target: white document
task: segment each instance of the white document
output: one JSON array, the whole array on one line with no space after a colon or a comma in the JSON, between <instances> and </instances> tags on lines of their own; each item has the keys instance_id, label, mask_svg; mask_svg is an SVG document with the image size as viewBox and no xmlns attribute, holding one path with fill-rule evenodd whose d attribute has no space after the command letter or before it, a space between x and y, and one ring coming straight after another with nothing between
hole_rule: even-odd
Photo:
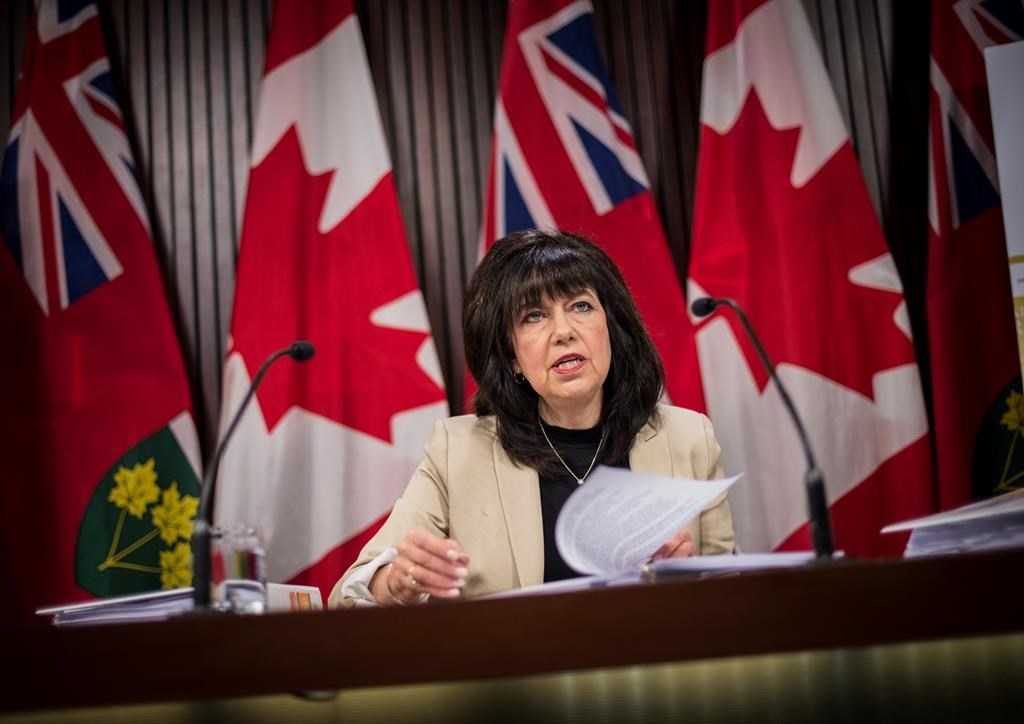
<instances>
[{"instance_id":1,"label":"white document","mask_svg":"<svg viewBox=\"0 0 1024 724\"><path fill-rule=\"evenodd\" d=\"M37 609L36 614L51 617L54 624L60 626L88 625L150 621L161 621L193 610L193 590L190 586L174 589L141 593ZM265 598L267 611L293 611L322 610L322 598L318 588L291 584L268 583L264 586L256 581L242 580L230 580L226 582L231 597L255 600Z\"/></svg>"},{"instance_id":2,"label":"white document","mask_svg":"<svg viewBox=\"0 0 1024 724\"><path fill-rule=\"evenodd\" d=\"M1020 131L1024 123L1024 84L1021 77L1021 69L1024 65L1024 39L1017 42L988 47L984 51L993 126L995 159L986 168L993 186L997 175L1001 200L1011 284L1011 294L1015 303L1018 330L1022 322L1018 304L1024 294L1024 181L1024 138Z\"/></svg>"},{"instance_id":3,"label":"white document","mask_svg":"<svg viewBox=\"0 0 1024 724\"><path fill-rule=\"evenodd\" d=\"M713 500L729 488L740 476L714 481L669 478L601 466L568 498L556 522L555 539L559 552L570 567L583 574L612 574L637 570L651 558L658 548L704 510Z\"/></svg>"},{"instance_id":4,"label":"white document","mask_svg":"<svg viewBox=\"0 0 1024 724\"><path fill-rule=\"evenodd\" d=\"M883 528L882 533L912 531L903 555L911 556L1024 547L1024 488L992 498L966 505L959 508L920 518L890 525Z\"/></svg>"},{"instance_id":5,"label":"white document","mask_svg":"<svg viewBox=\"0 0 1024 724\"><path fill-rule=\"evenodd\" d=\"M897 532L962 522L990 519L1008 515L1018 515L1024 513L1024 488L998 496L976 502L951 510L919 518L888 525L882 529L882 533Z\"/></svg>"},{"instance_id":6,"label":"white document","mask_svg":"<svg viewBox=\"0 0 1024 724\"><path fill-rule=\"evenodd\" d=\"M643 575L638 571L606 575L583 576L502 591L485 595L480 598L503 598L570 593L597 588L605 588L616 585L630 585L640 583Z\"/></svg>"},{"instance_id":7,"label":"white document","mask_svg":"<svg viewBox=\"0 0 1024 724\"><path fill-rule=\"evenodd\" d=\"M281 611L310 611L323 609L322 595L318 587L312 586L289 584L267 583L267 609L272 612Z\"/></svg>"},{"instance_id":8,"label":"white document","mask_svg":"<svg viewBox=\"0 0 1024 724\"><path fill-rule=\"evenodd\" d=\"M796 567L812 562L815 558L815 553L808 551L788 551L784 552L738 554L732 555L697 556L685 558L671 558L658 561L649 567L650 573L657 577L684 575L704 576L725 573ZM842 553L837 553L835 557L842 557Z\"/></svg>"}]
</instances>

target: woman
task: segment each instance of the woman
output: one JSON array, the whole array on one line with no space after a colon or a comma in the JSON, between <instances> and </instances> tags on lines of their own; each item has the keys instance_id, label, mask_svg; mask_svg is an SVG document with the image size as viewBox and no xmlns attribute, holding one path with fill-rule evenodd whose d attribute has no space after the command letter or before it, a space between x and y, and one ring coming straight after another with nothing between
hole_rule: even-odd
<instances>
[{"instance_id":1,"label":"woman","mask_svg":"<svg viewBox=\"0 0 1024 724\"><path fill-rule=\"evenodd\" d=\"M497 241L473 275L464 303L463 328L468 367L480 386L474 400L476 413L437 422L425 458L387 520L332 591L330 606L366 604L409 605L434 597L474 596L577 575L562 560L554 544L555 518L568 496L600 464L628 467L636 471L697 479L721 478L718 447L708 418L695 412L657 404L664 385L663 366L618 268L602 250L590 242L565 232L531 231L516 232ZM724 494L692 522L658 549L653 559L734 551L733 532L729 504Z\"/></svg>"}]
</instances>

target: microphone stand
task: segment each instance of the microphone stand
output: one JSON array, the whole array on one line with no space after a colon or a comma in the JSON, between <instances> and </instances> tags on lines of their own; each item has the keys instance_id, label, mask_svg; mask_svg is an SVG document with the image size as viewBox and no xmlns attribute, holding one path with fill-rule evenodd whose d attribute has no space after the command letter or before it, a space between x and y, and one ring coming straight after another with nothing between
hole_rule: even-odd
<instances>
[{"instance_id":1,"label":"microphone stand","mask_svg":"<svg viewBox=\"0 0 1024 724\"><path fill-rule=\"evenodd\" d=\"M757 335L741 307L733 299L704 297L696 300L691 304L691 310L698 318L712 314L720 304L727 306L735 312L769 376L775 382L783 402L796 429L808 464L805 479L811 536L816 558L829 559L834 556L834 546L823 474L816 461L807 432L785 387L777 375L775 367L767 355Z\"/></svg>"},{"instance_id":2,"label":"microphone stand","mask_svg":"<svg viewBox=\"0 0 1024 724\"><path fill-rule=\"evenodd\" d=\"M243 414L270 367L281 357L288 356L297 361L306 361L313 356L315 349L311 342L297 341L287 348L272 353L261 365L227 430L221 439L205 472L198 511L193 523L191 541L193 565L193 598L195 611L208 611L211 607L211 551L212 517L217 472L222 454L239 423Z\"/></svg>"}]
</instances>

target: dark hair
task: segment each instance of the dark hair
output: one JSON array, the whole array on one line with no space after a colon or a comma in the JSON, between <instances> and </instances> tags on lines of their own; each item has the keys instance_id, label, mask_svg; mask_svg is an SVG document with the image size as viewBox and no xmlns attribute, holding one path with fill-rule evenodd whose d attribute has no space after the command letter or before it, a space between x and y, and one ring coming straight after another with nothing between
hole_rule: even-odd
<instances>
[{"instance_id":1,"label":"dark hair","mask_svg":"<svg viewBox=\"0 0 1024 724\"><path fill-rule=\"evenodd\" d=\"M473 401L476 415L496 415L498 439L513 462L528 465L543 474L558 475L563 470L543 438L538 425L538 394L526 383L518 384L513 377L514 331L520 309L540 304L543 299L575 295L587 288L594 290L605 312L611 345L611 366L603 388L601 418L607 433L602 459L611 464L624 464L639 430L648 420L657 423L657 404L663 390L665 377L662 363L618 267L602 249L586 239L562 231L528 230L512 233L498 240L483 259L469 283L463 307L464 348L469 370L479 386Z\"/></svg>"}]
</instances>

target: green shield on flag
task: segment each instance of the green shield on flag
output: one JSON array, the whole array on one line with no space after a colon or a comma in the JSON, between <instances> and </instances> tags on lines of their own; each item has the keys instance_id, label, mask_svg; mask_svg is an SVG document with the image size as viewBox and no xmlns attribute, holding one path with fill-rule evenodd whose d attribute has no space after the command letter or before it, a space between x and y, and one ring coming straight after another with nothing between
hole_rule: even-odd
<instances>
[{"instance_id":1,"label":"green shield on flag","mask_svg":"<svg viewBox=\"0 0 1024 724\"><path fill-rule=\"evenodd\" d=\"M1006 493L1024 487L1024 400L1021 377L1019 376L1010 382L991 404L979 426L972 458L972 498L979 500Z\"/></svg>"},{"instance_id":2,"label":"green shield on flag","mask_svg":"<svg viewBox=\"0 0 1024 724\"><path fill-rule=\"evenodd\" d=\"M80 523L76 547L76 578L79 586L97 596L102 597L192 585L190 538L199 501L200 485L194 471L171 429L165 426L126 452L110 469L96 487Z\"/></svg>"}]
</instances>

